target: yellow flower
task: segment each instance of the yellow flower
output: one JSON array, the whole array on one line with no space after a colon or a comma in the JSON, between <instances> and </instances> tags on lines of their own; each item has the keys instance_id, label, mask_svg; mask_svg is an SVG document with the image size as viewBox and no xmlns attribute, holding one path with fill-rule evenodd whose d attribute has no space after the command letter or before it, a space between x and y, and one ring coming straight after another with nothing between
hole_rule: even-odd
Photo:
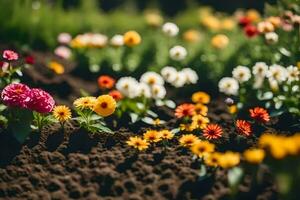
<instances>
[{"instance_id":1,"label":"yellow flower","mask_svg":"<svg viewBox=\"0 0 300 200\"><path fill-rule=\"evenodd\" d=\"M207 116L208 111L208 107L200 103L197 103L194 108L194 111L196 115L200 115Z\"/></svg>"},{"instance_id":2,"label":"yellow flower","mask_svg":"<svg viewBox=\"0 0 300 200\"><path fill-rule=\"evenodd\" d=\"M220 21L219 19L214 16L210 15L212 16L206 16L206 17L202 19L202 24L207 28L211 30L215 31L219 30L221 26Z\"/></svg>"},{"instance_id":3,"label":"yellow flower","mask_svg":"<svg viewBox=\"0 0 300 200\"><path fill-rule=\"evenodd\" d=\"M194 115L192 118L192 122L193 126L195 126L200 129L204 129L207 125L209 123L209 119L208 118L201 115Z\"/></svg>"},{"instance_id":4,"label":"yellow flower","mask_svg":"<svg viewBox=\"0 0 300 200\"><path fill-rule=\"evenodd\" d=\"M196 129L198 127L194 125L196 124L180 124L180 130L182 131L186 131L190 132Z\"/></svg>"},{"instance_id":5,"label":"yellow flower","mask_svg":"<svg viewBox=\"0 0 300 200\"><path fill-rule=\"evenodd\" d=\"M199 92L195 92L192 96L192 100L194 103L198 103L207 104L210 102L210 97L207 93L200 91Z\"/></svg>"},{"instance_id":6,"label":"yellow flower","mask_svg":"<svg viewBox=\"0 0 300 200\"><path fill-rule=\"evenodd\" d=\"M237 106L236 105L232 105L228 107L228 112L231 114L235 114L237 111Z\"/></svg>"},{"instance_id":7,"label":"yellow flower","mask_svg":"<svg viewBox=\"0 0 300 200\"><path fill-rule=\"evenodd\" d=\"M162 137L161 132L159 132L155 130L150 130L146 131L143 135L143 138L146 140L150 142L158 142L162 140Z\"/></svg>"},{"instance_id":8,"label":"yellow flower","mask_svg":"<svg viewBox=\"0 0 300 200\"><path fill-rule=\"evenodd\" d=\"M96 98L94 97L89 96L87 97L83 97L76 99L73 103L73 104L76 108L83 109L93 109L94 103L95 105Z\"/></svg>"},{"instance_id":9,"label":"yellow flower","mask_svg":"<svg viewBox=\"0 0 300 200\"><path fill-rule=\"evenodd\" d=\"M93 110L99 115L103 117L109 116L109 115L113 114L116 108L116 101L109 95L102 95L97 98L93 107Z\"/></svg>"},{"instance_id":10,"label":"yellow flower","mask_svg":"<svg viewBox=\"0 0 300 200\"><path fill-rule=\"evenodd\" d=\"M181 146L187 147L191 147L193 144L199 140L198 137L194 136L196 135L190 134L184 134L186 135L182 135L179 139L179 142Z\"/></svg>"},{"instance_id":11,"label":"yellow flower","mask_svg":"<svg viewBox=\"0 0 300 200\"><path fill-rule=\"evenodd\" d=\"M64 105L59 105L61 106L55 106L53 110L53 114L54 118L58 120L60 122L64 122L70 119L72 115L71 112L70 108Z\"/></svg>"},{"instance_id":12,"label":"yellow flower","mask_svg":"<svg viewBox=\"0 0 300 200\"><path fill-rule=\"evenodd\" d=\"M151 13L146 13L145 17L146 19L147 24L154 27L159 27L163 22L163 18L161 17L162 16L154 12L149 12Z\"/></svg>"},{"instance_id":13,"label":"yellow flower","mask_svg":"<svg viewBox=\"0 0 300 200\"><path fill-rule=\"evenodd\" d=\"M168 140L173 138L174 136L174 135L171 131L167 130L162 130L160 131L161 135L161 136L163 139L167 139Z\"/></svg>"},{"instance_id":14,"label":"yellow flower","mask_svg":"<svg viewBox=\"0 0 300 200\"><path fill-rule=\"evenodd\" d=\"M210 154L207 154L204 158L204 162L207 166L214 167L220 166L219 165L221 154L218 152L214 152Z\"/></svg>"},{"instance_id":15,"label":"yellow flower","mask_svg":"<svg viewBox=\"0 0 300 200\"><path fill-rule=\"evenodd\" d=\"M202 141L200 140L196 142L191 146L191 151L196 155L200 157L203 157L209 154L210 153L214 152L215 145L207 141Z\"/></svg>"},{"instance_id":16,"label":"yellow flower","mask_svg":"<svg viewBox=\"0 0 300 200\"><path fill-rule=\"evenodd\" d=\"M154 126L158 126L162 124L163 124L163 120L162 122L159 118L156 119L152 121L154 122L152 122Z\"/></svg>"},{"instance_id":17,"label":"yellow flower","mask_svg":"<svg viewBox=\"0 0 300 200\"><path fill-rule=\"evenodd\" d=\"M183 39L188 42L194 43L199 41L201 38L200 32L196 30L192 29L190 29L183 33Z\"/></svg>"},{"instance_id":18,"label":"yellow flower","mask_svg":"<svg viewBox=\"0 0 300 200\"><path fill-rule=\"evenodd\" d=\"M236 24L234 20L230 18L229 18L222 20L221 24L222 28L222 29L227 30L233 30L231 29L235 28Z\"/></svg>"},{"instance_id":19,"label":"yellow flower","mask_svg":"<svg viewBox=\"0 0 300 200\"><path fill-rule=\"evenodd\" d=\"M124 36L124 44L130 47L135 46L141 43L141 36L135 31L129 31L125 33Z\"/></svg>"},{"instance_id":20,"label":"yellow flower","mask_svg":"<svg viewBox=\"0 0 300 200\"><path fill-rule=\"evenodd\" d=\"M299 145L300 147L299 143L296 143L300 141L295 140L294 137L286 137L282 142L283 147L287 152L290 155L297 155L299 152Z\"/></svg>"},{"instance_id":21,"label":"yellow flower","mask_svg":"<svg viewBox=\"0 0 300 200\"><path fill-rule=\"evenodd\" d=\"M250 9L246 12L246 16L253 22L257 22L259 21L261 17L259 13L259 12L254 9Z\"/></svg>"},{"instance_id":22,"label":"yellow flower","mask_svg":"<svg viewBox=\"0 0 300 200\"><path fill-rule=\"evenodd\" d=\"M128 141L126 142L128 145L133 147L141 151L148 148L149 144L147 141L139 137L135 136L136 137L130 137Z\"/></svg>"},{"instance_id":23,"label":"yellow flower","mask_svg":"<svg viewBox=\"0 0 300 200\"><path fill-rule=\"evenodd\" d=\"M225 168L230 168L235 166L239 164L240 162L240 154L235 152L228 151L222 154L221 155L219 161L219 166L222 166L220 167L227 169Z\"/></svg>"},{"instance_id":24,"label":"yellow flower","mask_svg":"<svg viewBox=\"0 0 300 200\"><path fill-rule=\"evenodd\" d=\"M61 64L57 62L53 61L51 61L48 65L48 67L52 70L57 74L63 74L64 72L64 66Z\"/></svg>"},{"instance_id":25,"label":"yellow flower","mask_svg":"<svg viewBox=\"0 0 300 200\"><path fill-rule=\"evenodd\" d=\"M300 70L300 62L299 60L296 64L299 70Z\"/></svg>"},{"instance_id":26,"label":"yellow flower","mask_svg":"<svg viewBox=\"0 0 300 200\"><path fill-rule=\"evenodd\" d=\"M273 26L277 28L281 26L281 18L279 17L272 16L266 19L266 21L268 21L273 24Z\"/></svg>"},{"instance_id":27,"label":"yellow flower","mask_svg":"<svg viewBox=\"0 0 300 200\"><path fill-rule=\"evenodd\" d=\"M79 37L76 37L71 41L70 46L73 48L83 48L85 46L81 41Z\"/></svg>"},{"instance_id":28,"label":"yellow flower","mask_svg":"<svg viewBox=\"0 0 300 200\"><path fill-rule=\"evenodd\" d=\"M265 156L265 151L261 149L249 149L245 151L244 151L243 155L246 161L253 164L258 164L262 162Z\"/></svg>"},{"instance_id":29,"label":"yellow flower","mask_svg":"<svg viewBox=\"0 0 300 200\"><path fill-rule=\"evenodd\" d=\"M229 39L226 35L222 34L219 34L215 36L211 39L211 45L215 48L220 49L224 49L229 43Z\"/></svg>"}]
</instances>

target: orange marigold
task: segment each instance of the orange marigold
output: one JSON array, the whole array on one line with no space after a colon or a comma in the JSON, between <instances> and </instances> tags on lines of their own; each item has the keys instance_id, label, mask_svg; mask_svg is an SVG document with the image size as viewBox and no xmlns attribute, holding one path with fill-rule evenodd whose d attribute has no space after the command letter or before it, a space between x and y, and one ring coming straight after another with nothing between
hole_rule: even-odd
<instances>
[{"instance_id":1,"label":"orange marigold","mask_svg":"<svg viewBox=\"0 0 300 200\"><path fill-rule=\"evenodd\" d=\"M260 107L256 107L254 108L249 110L250 114L250 117L254 119L259 122L264 123L268 122L269 120L270 122L270 116L266 109Z\"/></svg>"},{"instance_id":2,"label":"orange marigold","mask_svg":"<svg viewBox=\"0 0 300 200\"><path fill-rule=\"evenodd\" d=\"M107 75L103 75L99 77L98 80L98 84L101 89L109 89L113 88L115 83L115 79Z\"/></svg>"},{"instance_id":3,"label":"orange marigold","mask_svg":"<svg viewBox=\"0 0 300 200\"><path fill-rule=\"evenodd\" d=\"M245 120L237 120L236 122L236 126L238 133L246 136L250 136L252 132L252 128L250 123Z\"/></svg>"},{"instance_id":4,"label":"orange marigold","mask_svg":"<svg viewBox=\"0 0 300 200\"><path fill-rule=\"evenodd\" d=\"M211 140L212 139L217 139L221 137L223 132L222 128L217 124L208 124L203 131L203 136L207 139Z\"/></svg>"},{"instance_id":5,"label":"orange marigold","mask_svg":"<svg viewBox=\"0 0 300 200\"><path fill-rule=\"evenodd\" d=\"M113 90L109 92L110 97L111 96L117 101L121 100L123 97L123 95L117 90Z\"/></svg>"},{"instance_id":6,"label":"orange marigold","mask_svg":"<svg viewBox=\"0 0 300 200\"><path fill-rule=\"evenodd\" d=\"M178 118L187 117L187 116L190 117L194 115L194 110L195 106L192 104L186 103L181 105L180 105L176 108L175 112L175 116Z\"/></svg>"}]
</instances>

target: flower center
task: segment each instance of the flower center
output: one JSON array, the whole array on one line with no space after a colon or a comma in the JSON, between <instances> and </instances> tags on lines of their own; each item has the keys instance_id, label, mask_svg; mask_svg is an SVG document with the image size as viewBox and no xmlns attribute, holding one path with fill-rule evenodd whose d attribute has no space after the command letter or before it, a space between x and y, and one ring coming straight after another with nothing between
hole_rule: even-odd
<instances>
[{"instance_id":1,"label":"flower center","mask_svg":"<svg viewBox=\"0 0 300 200\"><path fill-rule=\"evenodd\" d=\"M107 102L102 102L101 105L102 108L104 109L108 107L108 106Z\"/></svg>"}]
</instances>

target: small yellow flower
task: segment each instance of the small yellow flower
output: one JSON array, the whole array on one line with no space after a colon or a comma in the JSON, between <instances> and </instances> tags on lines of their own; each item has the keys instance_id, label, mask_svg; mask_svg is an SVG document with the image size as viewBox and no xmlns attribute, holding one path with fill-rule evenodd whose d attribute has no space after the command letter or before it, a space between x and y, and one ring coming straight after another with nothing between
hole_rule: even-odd
<instances>
[{"instance_id":1,"label":"small yellow flower","mask_svg":"<svg viewBox=\"0 0 300 200\"><path fill-rule=\"evenodd\" d=\"M196 142L191 146L191 151L196 155L200 157L203 157L209 154L210 153L214 152L215 145L207 141L202 141L200 140Z\"/></svg>"},{"instance_id":2,"label":"small yellow flower","mask_svg":"<svg viewBox=\"0 0 300 200\"><path fill-rule=\"evenodd\" d=\"M262 162L265 156L265 151L261 149L249 149L245 151L244 151L243 155L246 161L253 164L258 164Z\"/></svg>"},{"instance_id":3,"label":"small yellow flower","mask_svg":"<svg viewBox=\"0 0 300 200\"><path fill-rule=\"evenodd\" d=\"M201 38L200 32L196 30L192 29L190 29L183 33L183 39L188 42L193 43L198 42Z\"/></svg>"},{"instance_id":4,"label":"small yellow flower","mask_svg":"<svg viewBox=\"0 0 300 200\"><path fill-rule=\"evenodd\" d=\"M229 39L226 35L222 34L219 34L215 36L211 39L211 45L215 48L219 49L223 49L227 47L229 43Z\"/></svg>"},{"instance_id":5,"label":"small yellow flower","mask_svg":"<svg viewBox=\"0 0 300 200\"><path fill-rule=\"evenodd\" d=\"M246 13L246 16L253 22L257 22L259 21L261 17L259 12L257 10L253 9L249 9Z\"/></svg>"},{"instance_id":6,"label":"small yellow flower","mask_svg":"<svg viewBox=\"0 0 300 200\"><path fill-rule=\"evenodd\" d=\"M163 20L162 16L157 13L153 12L149 12L148 14L147 12L145 16L147 24L154 27L158 27L161 26L162 22L163 24Z\"/></svg>"},{"instance_id":7,"label":"small yellow flower","mask_svg":"<svg viewBox=\"0 0 300 200\"><path fill-rule=\"evenodd\" d=\"M219 166L220 159L221 155L219 152L213 152L213 153L205 155L204 159L204 163L208 166L211 167L215 167Z\"/></svg>"},{"instance_id":8,"label":"small yellow flower","mask_svg":"<svg viewBox=\"0 0 300 200\"><path fill-rule=\"evenodd\" d=\"M195 126L200 129L204 129L207 125L209 123L209 119L208 118L201 115L194 115L192 118L192 122L193 126Z\"/></svg>"},{"instance_id":9,"label":"small yellow flower","mask_svg":"<svg viewBox=\"0 0 300 200\"><path fill-rule=\"evenodd\" d=\"M268 21L273 24L273 26L277 28L281 26L281 18L279 17L278 17L273 16L269 17L265 20Z\"/></svg>"},{"instance_id":10,"label":"small yellow flower","mask_svg":"<svg viewBox=\"0 0 300 200\"><path fill-rule=\"evenodd\" d=\"M141 151L148 148L149 144L147 141L139 137L135 136L136 137L130 137L128 141L126 142L128 145L133 147Z\"/></svg>"},{"instance_id":11,"label":"small yellow flower","mask_svg":"<svg viewBox=\"0 0 300 200\"><path fill-rule=\"evenodd\" d=\"M219 162L219 166L221 166L223 168L228 169L226 168L231 168L239 164L240 162L240 154L235 152L228 151L226 152L222 154L221 154Z\"/></svg>"},{"instance_id":12,"label":"small yellow flower","mask_svg":"<svg viewBox=\"0 0 300 200\"><path fill-rule=\"evenodd\" d=\"M181 146L187 147L191 147L193 144L199 140L198 137L194 136L196 135L190 134L184 134L186 135L182 135L179 139L179 142Z\"/></svg>"},{"instance_id":13,"label":"small yellow flower","mask_svg":"<svg viewBox=\"0 0 300 200\"><path fill-rule=\"evenodd\" d=\"M61 106L55 106L53 110L53 114L54 118L58 120L60 122L64 122L70 119L72 115L71 112L70 108L64 105L59 105Z\"/></svg>"},{"instance_id":14,"label":"small yellow flower","mask_svg":"<svg viewBox=\"0 0 300 200\"><path fill-rule=\"evenodd\" d=\"M192 95L192 101L195 103L208 104L210 101L210 95L207 94L207 93L200 91L196 92Z\"/></svg>"},{"instance_id":15,"label":"small yellow flower","mask_svg":"<svg viewBox=\"0 0 300 200\"><path fill-rule=\"evenodd\" d=\"M299 60L296 64L299 70L300 70L300 62Z\"/></svg>"},{"instance_id":16,"label":"small yellow flower","mask_svg":"<svg viewBox=\"0 0 300 200\"><path fill-rule=\"evenodd\" d=\"M135 31L129 31L125 33L124 36L124 44L130 47L135 46L141 43L141 36Z\"/></svg>"},{"instance_id":17,"label":"small yellow flower","mask_svg":"<svg viewBox=\"0 0 300 200\"><path fill-rule=\"evenodd\" d=\"M100 95L96 100L93 107L94 112L95 112L99 115L103 117L109 116L109 115L113 114L116 108L116 101L109 95Z\"/></svg>"},{"instance_id":18,"label":"small yellow flower","mask_svg":"<svg viewBox=\"0 0 300 200\"><path fill-rule=\"evenodd\" d=\"M153 120L153 124L154 126L158 126L162 124L162 121L161 120L157 118L158 119Z\"/></svg>"},{"instance_id":19,"label":"small yellow flower","mask_svg":"<svg viewBox=\"0 0 300 200\"><path fill-rule=\"evenodd\" d=\"M53 61L51 61L48 65L48 67L52 70L57 74L63 74L64 72L64 66L61 64L57 62Z\"/></svg>"},{"instance_id":20,"label":"small yellow flower","mask_svg":"<svg viewBox=\"0 0 300 200\"><path fill-rule=\"evenodd\" d=\"M197 103L194 108L194 111L196 115L200 115L207 116L208 111L208 107L200 103Z\"/></svg>"},{"instance_id":21,"label":"small yellow flower","mask_svg":"<svg viewBox=\"0 0 300 200\"><path fill-rule=\"evenodd\" d=\"M179 127L181 131L186 131L190 132L196 129L198 127L194 124L180 124L180 127Z\"/></svg>"},{"instance_id":22,"label":"small yellow flower","mask_svg":"<svg viewBox=\"0 0 300 200\"><path fill-rule=\"evenodd\" d=\"M174 133L170 132L172 131L166 130L161 130L160 133L161 133L161 137L164 139L167 139L168 140L173 138L174 137Z\"/></svg>"},{"instance_id":23,"label":"small yellow flower","mask_svg":"<svg viewBox=\"0 0 300 200\"><path fill-rule=\"evenodd\" d=\"M161 132L159 132L155 130L150 130L146 131L143 135L143 138L148 141L151 142L158 142L162 140L162 136Z\"/></svg>"},{"instance_id":24,"label":"small yellow flower","mask_svg":"<svg viewBox=\"0 0 300 200\"><path fill-rule=\"evenodd\" d=\"M72 48L82 48L86 46L81 42L81 41L79 37L74 38L71 42L70 45Z\"/></svg>"},{"instance_id":25,"label":"small yellow flower","mask_svg":"<svg viewBox=\"0 0 300 200\"><path fill-rule=\"evenodd\" d=\"M230 18L229 18L222 20L221 24L222 28L222 29L227 30L231 30L235 28L236 24L234 20Z\"/></svg>"},{"instance_id":26,"label":"small yellow flower","mask_svg":"<svg viewBox=\"0 0 300 200\"><path fill-rule=\"evenodd\" d=\"M235 114L237 111L237 106L236 105L232 105L228 107L228 112L231 114Z\"/></svg>"},{"instance_id":27,"label":"small yellow flower","mask_svg":"<svg viewBox=\"0 0 300 200\"><path fill-rule=\"evenodd\" d=\"M221 24L219 19L217 17L210 15L211 16L207 15L206 17L202 19L202 24L207 28L213 31L216 31L220 29L221 28Z\"/></svg>"},{"instance_id":28,"label":"small yellow flower","mask_svg":"<svg viewBox=\"0 0 300 200\"><path fill-rule=\"evenodd\" d=\"M93 109L94 103L95 105L96 98L94 97L89 96L87 97L83 97L76 99L73 103L74 106L79 109Z\"/></svg>"}]
</instances>

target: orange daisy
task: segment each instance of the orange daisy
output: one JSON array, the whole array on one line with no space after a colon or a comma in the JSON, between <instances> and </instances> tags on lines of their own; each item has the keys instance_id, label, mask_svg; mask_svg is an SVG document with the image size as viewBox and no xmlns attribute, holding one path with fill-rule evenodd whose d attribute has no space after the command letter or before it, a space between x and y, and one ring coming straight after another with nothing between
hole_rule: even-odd
<instances>
[{"instance_id":1,"label":"orange daisy","mask_svg":"<svg viewBox=\"0 0 300 200\"><path fill-rule=\"evenodd\" d=\"M186 104L179 105L175 110L175 115L177 118L190 117L194 115L194 110L195 106L193 104L185 103Z\"/></svg>"},{"instance_id":2,"label":"orange daisy","mask_svg":"<svg viewBox=\"0 0 300 200\"><path fill-rule=\"evenodd\" d=\"M250 123L245 120L237 120L236 122L236 126L238 133L246 136L250 136L252 132L252 128Z\"/></svg>"},{"instance_id":3,"label":"orange daisy","mask_svg":"<svg viewBox=\"0 0 300 200\"><path fill-rule=\"evenodd\" d=\"M109 92L110 97L111 96L117 101L121 100L123 97L123 95L117 90L113 90Z\"/></svg>"},{"instance_id":4,"label":"orange daisy","mask_svg":"<svg viewBox=\"0 0 300 200\"><path fill-rule=\"evenodd\" d=\"M209 140L213 139L217 139L221 137L223 132L222 128L219 125L215 124L208 124L203 131L203 136L207 139Z\"/></svg>"},{"instance_id":5,"label":"orange daisy","mask_svg":"<svg viewBox=\"0 0 300 200\"><path fill-rule=\"evenodd\" d=\"M109 89L113 88L115 83L115 79L107 75L103 75L99 77L98 80L98 84L101 89Z\"/></svg>"},{"instance_id":6,"label":"orange daisy","mask_svg":"<svg viewBox=\"0 0 300 200\"><path fill-rule=\"evenodd\" d=\"M256 107L254 108L249 110L250 114L250 117L257 121L262 123L266 123L266 122L270 121L270 116L266 109L260 107Z\"/></svg>"}]
</instances>

